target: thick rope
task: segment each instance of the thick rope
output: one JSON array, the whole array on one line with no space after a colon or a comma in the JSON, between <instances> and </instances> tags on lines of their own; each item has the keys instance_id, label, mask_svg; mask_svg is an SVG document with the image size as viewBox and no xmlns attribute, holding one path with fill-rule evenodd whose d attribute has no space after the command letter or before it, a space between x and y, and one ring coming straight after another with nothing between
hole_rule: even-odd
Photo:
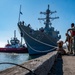
<instances>
[{"instance_id":1,"label":"thick rope","mask_svg":"<svg viewBox=\"0 0 75 75\"><path fill-rule=\"evenodd\" d=\"M1 62L0 64L10 64L18 66L27 70L34 75L36 75L34 72L27 68L18 64L9 62Z\"/></svg>"},{"instance_id":2,"label":"thick rope","mask_svg":"<svg viewBox=\"0 0 75 75\"><path fill-rule=\"evenodd\" d=\"M33 50L33 51L41 53L49 52L54 50L58 48L59 47L55 47L49 50L42 50L44 51L37 50L31 47L27 42L26 40L27 45Z\"/></svg>"},{"instance_id":3,"label":"thick rope","mask_svg":"<svg viewBox=\"0 0 75 75\"><path fill-rule=\"evenodd\" d=\"M50 45L46 43L40 41L32 37L27 33L25 31L22 27L21 28L27 36L28 36L32 39L38 42L51 47L55 47L57 46Z\"/></svg>"}]
</instances>

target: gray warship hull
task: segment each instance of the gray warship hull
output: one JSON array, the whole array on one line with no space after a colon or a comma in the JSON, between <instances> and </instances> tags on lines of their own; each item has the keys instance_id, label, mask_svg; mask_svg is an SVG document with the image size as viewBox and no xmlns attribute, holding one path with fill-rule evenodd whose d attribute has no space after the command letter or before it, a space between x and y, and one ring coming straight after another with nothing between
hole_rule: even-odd
<instances>
[{"instance_id":1,"label":"gray warship hull","mask_svg":"<svg viewBox=\"0 0 75 75\"><path fill-rule=\"evenodd\" d=\"M37 30L38 31L33 31L30 27L22 25L18 25L18 26L20 30L20 32L24 38L25 41L28 49L29 54L42 54L47 53L56 49L57 44L57 40L51 36L46 33L42 32ZM32 30L32 31L31 32L31 30Z\"/></svg>"}]
</instances>

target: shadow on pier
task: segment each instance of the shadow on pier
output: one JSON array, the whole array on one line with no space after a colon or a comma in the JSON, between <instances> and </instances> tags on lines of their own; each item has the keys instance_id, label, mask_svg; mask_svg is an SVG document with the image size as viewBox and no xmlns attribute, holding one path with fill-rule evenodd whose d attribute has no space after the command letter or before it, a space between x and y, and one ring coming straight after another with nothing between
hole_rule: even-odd
<instances>
[{"instance_id":1,"label":"shadow on pier","mask_svg":"<svg viewBox=\"0 0 75 75\"><path fill-rule=\"evenodd\" d=\"M63 60L61 55L59 55L55 61L55 62L52 68L48 74L49 75L63 75Z\"/></svg>"}]
</instances>

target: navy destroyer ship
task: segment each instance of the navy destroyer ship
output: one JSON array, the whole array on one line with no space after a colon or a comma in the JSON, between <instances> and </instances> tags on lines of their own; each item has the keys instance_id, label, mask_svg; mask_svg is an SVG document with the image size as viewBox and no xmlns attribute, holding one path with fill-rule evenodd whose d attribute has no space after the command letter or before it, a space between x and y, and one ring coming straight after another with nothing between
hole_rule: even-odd
<instances>
[{"instance_id":1,"label":"navy destroyer ship","mask_svg":"<svg viewBox=\"0 0 75 75\"><path fill-rule=\"evenodd\" d=\"M26 43L28 50L28 51L30 55L35 54L42 54L50 52L54 50L56 50L57 42L61 37L61 35L59 35L59 31L55 30L53 26L52 28L52 25L51 20L57 19L60 17L51 17L51 14L56 13L56 11L51 11L49 8L49 4L48 7L46 11L47 12L40 12L40 14L43 14L47 17L43 18L38 18L38 20L44 20L44 23L45 27L42 27L37 30L32 29L29 23L27 26L25 22L24 24L24 21L21 22L20 20L18 23L18 27L20 31L21 37L23 37Z\"/></svg>"}]
</instances>

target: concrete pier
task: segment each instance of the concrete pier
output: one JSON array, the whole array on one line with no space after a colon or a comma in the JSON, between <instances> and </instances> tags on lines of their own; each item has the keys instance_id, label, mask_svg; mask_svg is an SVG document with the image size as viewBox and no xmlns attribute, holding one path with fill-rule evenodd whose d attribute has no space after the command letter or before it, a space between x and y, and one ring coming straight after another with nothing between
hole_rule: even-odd
<instances>
[{"instance_id":1,"label":"concrete pier","mask_svg":"<svg viewBox=\"0 0 75 75\"><path fill-rule=\"evenodd\" d=\"M75 56L72 54L67 54L65 55L60 56L62 57L57 57L57 59L52 68L50 72L51 73L47 75L75 75ZM66 49L66 51L67 51L67 50Z\"/></svg>"},{"instance_id":2,"label":"concrete pier","mask_svg":"<svg viewBox=\"0 0 75 75\"><path fill-rule=\"evenodd\" d=\"M75 56L72 55L68 56L70 55L66 56L62 56L63 62L63 75L75 75Z\"/></svg>"},{"instance_id":3,"label":"concrete pier","mask_svg":"<svg viewBox=\"0 0 75 75\"><path fill-rule=\"evenodd\" d=\"M17 66L7 69L3 71L0 71L0 75L47 75L50 70L51 69L53 65L55 60L56 60L58 54L57 51L53 51L55 52L51 52L45 55L35 59L30 60L20 65L27 68L32 71L32 72L30 72L27 70L23 68ZM33 71L34 74L31 74Z\"/></svg>"}]
</instances>

